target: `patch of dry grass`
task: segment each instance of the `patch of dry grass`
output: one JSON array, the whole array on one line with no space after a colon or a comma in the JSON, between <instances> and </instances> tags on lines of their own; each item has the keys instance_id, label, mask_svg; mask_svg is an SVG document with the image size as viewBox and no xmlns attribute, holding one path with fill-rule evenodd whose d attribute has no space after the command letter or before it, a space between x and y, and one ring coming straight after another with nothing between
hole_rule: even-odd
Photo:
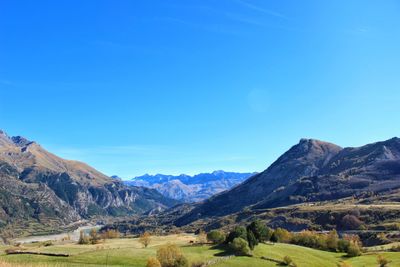
<instances>
[{"instance_id":1,"label":"patch of dry grass","mask_svg":"<svg viewBox=\"0 0 400 267\"><path fill-rule=\"evenodd\" d=\"M44 264L34 264L36 265L28 264L23 264L13 263L9 263L2 261L0 261L0 267L50 267L50 265ZM66 267L66 265L61 265L62 264L58 265L51 265L51 267Z\"/></svg>"}]
</instances>

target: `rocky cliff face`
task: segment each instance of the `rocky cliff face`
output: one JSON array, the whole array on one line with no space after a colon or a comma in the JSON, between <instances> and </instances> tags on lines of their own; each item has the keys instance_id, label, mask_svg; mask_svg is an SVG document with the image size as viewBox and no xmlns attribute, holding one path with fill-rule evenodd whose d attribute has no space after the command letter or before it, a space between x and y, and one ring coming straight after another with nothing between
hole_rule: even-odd
<instances>
[{"instance_id":1,"label":"rocky cliff face","mask_svg":"<svg viewBox=\"0 0 400 267\"><path fill-rule=\"evenodd\" d=\"M153 210L161 210L178 203L159 194L156 190L132 186L128 187L118 180L112 179L83 163L61 159L47 151L37 144L21 137L9 137L1 130L0 135L0 199L0 226L13 221L21 221L25 220L43 222L55 221L60 224L67 224L81 219L99 215L114 216L149 212Z\"/></svg>"},{"instance_id":2,"label":"rocky cliff face","mask_svg":"<svg viewBox=\"0 0 400 267\"><path fill-rule=\"evenodd\" d=\"M303 139L285 153L263 172L252 177L243 183L229 191L220 194L207 200L203 203L196 205L194 209L177 220L176 225L183 225L199 219L214 216L221 216L240 211L247 206L256 209L278 207L299 203L338 199L355 195L384 193L394 189L400 188L400 138L392 138L392 139L356 148L343 148L330 143L309 139Z\"/></svg>"}]
</instances>

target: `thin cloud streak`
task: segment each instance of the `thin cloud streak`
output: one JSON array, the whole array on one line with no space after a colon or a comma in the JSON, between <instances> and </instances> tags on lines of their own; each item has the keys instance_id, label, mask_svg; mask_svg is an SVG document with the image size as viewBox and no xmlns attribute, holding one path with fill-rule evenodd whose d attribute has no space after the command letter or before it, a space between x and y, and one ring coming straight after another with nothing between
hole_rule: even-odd
<instances>
[{"instance_id":1,"label":"thin cloud streak","mask_svg":"<svg viewBox=\"0 0 400 267\"><path fill-rule=\"evenodd\" d=\"M283 19L289 19L288 17L278 12L276 12L272 10L266 9L250 3L244 0L236 0L236 2L251 9L265 14Z\"/></svg>"}]
</instances>

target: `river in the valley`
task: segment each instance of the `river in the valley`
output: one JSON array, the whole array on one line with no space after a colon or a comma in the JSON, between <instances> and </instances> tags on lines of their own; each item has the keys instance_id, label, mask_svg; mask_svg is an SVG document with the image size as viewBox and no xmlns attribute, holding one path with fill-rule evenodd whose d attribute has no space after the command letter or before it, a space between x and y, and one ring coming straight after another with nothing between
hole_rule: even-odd
<instances>
[{"instance_id":1,"label":"river in the valley","mask_svg":"<svg viewBox=\"0 0 400 267\"><path fill-rule=\"evenodd\" d=\"M89 233L91 229L96 228L94 229L99 229L103 226L101 225L94 225L96 226L90 225L92 226L82 226L73 231L57 234L48 235L34 236L23 237L14 239L13 241L17 243L31 243L35 242L54 241L61 241L61 240L69 238L69 240L73 241L77 241L79 240L80 232L83 231L88 234Z\"/></svg>"}]
</instances>

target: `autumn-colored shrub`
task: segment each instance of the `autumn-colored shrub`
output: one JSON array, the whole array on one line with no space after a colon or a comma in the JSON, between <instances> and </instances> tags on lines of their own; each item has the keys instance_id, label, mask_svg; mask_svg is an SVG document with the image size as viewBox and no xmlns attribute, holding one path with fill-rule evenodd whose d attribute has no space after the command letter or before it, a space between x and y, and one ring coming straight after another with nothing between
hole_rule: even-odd
<instances>
[{"instance_id":1,"label":"autumn-colored shrub","mask_svg":"<svg viewBox=\"0 0 400 267\"><path fill-rule=\"evenodd\" d=\"M148 246L151 242L151 236L149 232L145 232L139 237L139 241L146 249Z\"/></svg>"}]
</instances>

